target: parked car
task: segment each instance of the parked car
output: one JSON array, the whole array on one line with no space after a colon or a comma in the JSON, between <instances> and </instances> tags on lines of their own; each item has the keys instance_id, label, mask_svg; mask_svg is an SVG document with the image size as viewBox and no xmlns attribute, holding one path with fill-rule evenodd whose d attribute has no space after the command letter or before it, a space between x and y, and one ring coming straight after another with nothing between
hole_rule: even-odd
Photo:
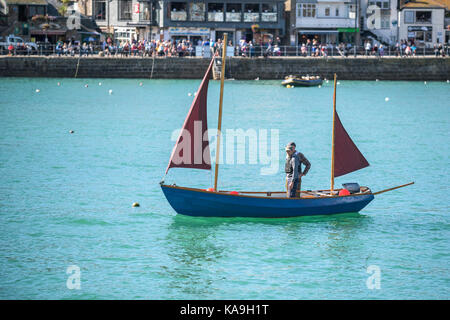
<instances>
[{"instance_id":1,"label":"parked car","mask_svg":"<svg viewBox=\"0 0 450 320\"><path fill-rule=\"evenodd\" d=\"M8 52L8 48L11 44L17 50L22 50L26 51L24 53L36 54L38 51L38 47L36 43L32 42L26 42L20 37L12 35L11 35L4 37L0 37L0 49L4 52Z\"/></svg>"}]
</instances>

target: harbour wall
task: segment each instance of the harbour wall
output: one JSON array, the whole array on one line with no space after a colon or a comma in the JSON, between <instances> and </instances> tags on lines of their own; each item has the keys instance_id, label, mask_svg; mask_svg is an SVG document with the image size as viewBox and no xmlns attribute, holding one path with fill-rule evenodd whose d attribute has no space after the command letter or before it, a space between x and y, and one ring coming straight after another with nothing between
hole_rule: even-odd
<instances>
[{"instance_id":1,"label":"harbour wall","mask_svg":"<svg viewBox=\"0 0 450 320\"><path fill-rule=\"evenodd\" d=\"M373 57L365 58L306 58L302 57L264 58L245 58L236 57L227 59L226 76L237 80L270 79L281 79L290 74L313 75L319 75L326 78L332 78L335 72L340 80L446 80L450 79L450 58L421 57L405 58L388 57L378 58ZM142 78L165 79L199 79L203 77L210 60L205 58L141 58L67 57L19 56L5 56L0 58L0 77L34 77L97 78Z\"/></svg>"}]
</instances>

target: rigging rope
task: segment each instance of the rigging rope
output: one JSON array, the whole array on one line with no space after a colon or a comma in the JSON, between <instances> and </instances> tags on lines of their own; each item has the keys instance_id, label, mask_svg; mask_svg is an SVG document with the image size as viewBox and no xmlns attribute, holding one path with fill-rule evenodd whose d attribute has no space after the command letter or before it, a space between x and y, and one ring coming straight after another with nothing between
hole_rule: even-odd
<instances>
[{"instance_id":1,"label":"rigging rope","mask_svg":"<svg viewBox=\"0 0 450 320\"><path fill-rule=\"evenodd\" d=\"M78 71L79 69L79 65L81 57L81 54L78 59L76 70L75 76L73 77L77 78Z\"/></svg>"}]
</instances>

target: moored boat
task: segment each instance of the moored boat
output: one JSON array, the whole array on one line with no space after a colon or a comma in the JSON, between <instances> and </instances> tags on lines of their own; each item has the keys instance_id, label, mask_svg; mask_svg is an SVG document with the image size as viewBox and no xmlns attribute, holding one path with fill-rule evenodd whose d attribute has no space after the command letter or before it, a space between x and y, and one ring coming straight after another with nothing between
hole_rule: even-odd
<instances>
[{"instance_id":1,"label":"moored boat","mask_svg":"<svg viewBox=\"0 0 450 320\"><path fill-rule=\"evenodd\" d=\"M299 86L303 87L316 86L320 85L324 82L323 81L319 76L305 76L301 77L289 76L282 81L282 85L287 86L292 86L296 87Z\"/></svg>"}]
</instances>

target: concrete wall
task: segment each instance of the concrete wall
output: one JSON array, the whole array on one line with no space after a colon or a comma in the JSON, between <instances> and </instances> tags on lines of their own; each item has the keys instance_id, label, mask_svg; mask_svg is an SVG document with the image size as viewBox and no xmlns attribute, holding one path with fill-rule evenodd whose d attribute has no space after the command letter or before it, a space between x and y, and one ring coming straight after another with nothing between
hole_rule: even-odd
<instances>
[{"instance_id":1,"label":"concrete wall","mask_svg":"<svg viewBox=\"0 0 450 320\"><path fill-rule=\"evenodd\" d=\"M450 58L356 58L331 58L327 59L319 58L300 58L257 58L253 59L243 58L229 58L227 64L227 77L238 79L282 79L289 74L303 74L318 75L331 79L334 72L342 80L445 80L450 79ZM0 57L0 76L33 77L74 77L77 69L78 58L66 57L5 57ZM107 58L93 57L80 59L77 77L82 78L151 78L153 58ZM153 78L173 78L196 79L202 78L210 59L194 58L156 58L154 62Z\"/></svg>"}]
</instances>

